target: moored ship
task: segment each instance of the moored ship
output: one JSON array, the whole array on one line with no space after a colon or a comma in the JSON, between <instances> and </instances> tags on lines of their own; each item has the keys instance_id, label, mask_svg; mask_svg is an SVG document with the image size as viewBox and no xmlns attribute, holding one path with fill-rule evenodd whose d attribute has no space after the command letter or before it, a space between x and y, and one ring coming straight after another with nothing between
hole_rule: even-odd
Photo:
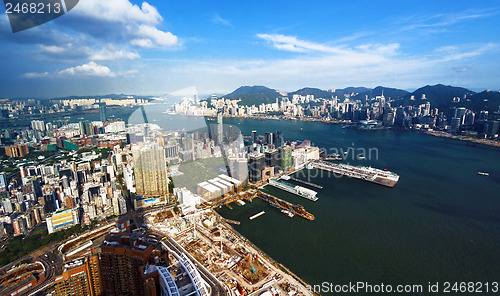
<instances>
[{"instance_id":1,"label":"moored ship","mask_svg":"<svg viewBox=\"0 0 500 296\"><path fill-rule=\"evenodd\" d=\"M296 215L290 211L286 210L281 210L281 214L282 213L288 216L288 217L292 218Z\"/></svg>"},{"instance_id":2,"label":"moored ship","mask_svg":"<svg viewBox=\"0 0 500 296\"><path fill-rule=\"evenodd\" d=\"M359 167L343 164L336 164L322 161L318 160L315 160L308 163L307 168L316 168L332 172L335 174L343 175L349 177L355 178L371 182L389 187L394 187L399 180L399 176L395 173L386 170L382 170L370 167L359 166Z\"/></svg>"}]
</instances>

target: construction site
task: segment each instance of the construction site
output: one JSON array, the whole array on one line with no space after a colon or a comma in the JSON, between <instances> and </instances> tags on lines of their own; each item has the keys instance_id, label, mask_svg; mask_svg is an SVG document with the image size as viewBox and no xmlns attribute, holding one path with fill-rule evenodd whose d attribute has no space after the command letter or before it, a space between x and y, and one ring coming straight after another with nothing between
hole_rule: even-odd
<instances>
[{"instance_id":1,"label":"construction site","mask_svg":"<svg viewBox=\"0 0 500 296\"><path fill-rule=\"evenodd\" d=\"M206 209L193 214L182 217L172 210L161 210L152 212L145 216L145 220L149 228L172 237L201 264L203 265L236 295L249 295L255 293L256 296L268 290L274 295L296 294L301 295L308 294L304 287L291 277L283 272L279 267L272 264L266 254L259 250L233 229L226 220L213 211Z\"/></svg>"}]
</instances>

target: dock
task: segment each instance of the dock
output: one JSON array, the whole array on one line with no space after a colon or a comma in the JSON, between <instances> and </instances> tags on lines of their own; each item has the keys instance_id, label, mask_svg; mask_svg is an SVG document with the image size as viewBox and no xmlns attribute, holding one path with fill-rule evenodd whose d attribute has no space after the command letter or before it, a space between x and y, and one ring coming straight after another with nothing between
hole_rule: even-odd
<instances>
[{"instance_id":1,"label":"dock","mask_svg":"<svg viewBox=\"0 0 500 296\"><path fill-rule=\"evenodd\" d=\"M295 205L293 204L276 197L270 194L259 192L257 195L257 197L267 202L272 206L281 209L287 210L293 213L306 219L311 221L315 220L315 216L305 210L303 206L299 205Z\"/></svg>"},{"instance_id":2,"label":"dock","mask_svg":"<svg viewBox=\"0 0 500 296\"><path fill-rule=\"evenodd\" d=\"M313 187L320 189L323 189L323 186L318 185L310 182L305 181L289 176L287 177L289 178L283 178L282 176L282 179L287 180L287 179L290 180L307 185Z\"/></svg>"},{"instance_id":3,"label":"dock","mask_svg":"<svg viewBox=\"0 0 500 296\"><path fill-rule=\"evenodd\" d=\"M250 217L248 218L251 220L252 220L266 213L264 212L266 211L263 211Z\"/></svg>"},{"instance_id":4,"label":"dock","mask_svg":"<svg viewBox=\"0 0 500 296\"><path fill-rule=\"evenodd\" d=\"M316 196L317 192L313 190L300 186L293 186L283 182L281 182L276 179L270 179L268 184L272 186L280 189L297 195L312 201L317 201L318 199Z\"/></svg>"},{"instance_id":5,"label":"dock","mask_svg":"<svg viewBox=\"0 0 500 296\"><path fill-rule=\"evenodd\" d=\"M337 164L323 161L319 160L312 160L307 166L307 168L314 168L321 169L327 171L332 172L336 174L363 180L389 187L394 187L399 180L399 175L389 171L377 169L371 167L353 166L345 164Z\"/></svg>"},{"instance_id":6,"label":"dock","mask_svg":"<svg viewBox=\"0 0 500 296\"><path fill-rule=\"evenodd\" d=\"M234 220L223 218L222 218L225 222L236 225L240 225L241 223L242 222Z\"/></svg>"}]
</instances>

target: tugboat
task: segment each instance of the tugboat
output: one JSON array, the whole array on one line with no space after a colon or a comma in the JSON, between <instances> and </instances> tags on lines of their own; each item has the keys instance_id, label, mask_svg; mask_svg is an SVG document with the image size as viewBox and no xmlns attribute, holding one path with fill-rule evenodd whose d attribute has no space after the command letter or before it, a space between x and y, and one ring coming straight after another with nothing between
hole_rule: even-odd
<instances>
[{"instance_id":1,"label":"tugboat","mask_svg":"<svg viewBox=\"0 0 500 296\"><path fill-rule=\"evenodd\" d=\"M281 210L281 212L291 218L292 218L296 215L295 214L287 210L283 210L285 209Z\"/></svg>"}]
</instances>

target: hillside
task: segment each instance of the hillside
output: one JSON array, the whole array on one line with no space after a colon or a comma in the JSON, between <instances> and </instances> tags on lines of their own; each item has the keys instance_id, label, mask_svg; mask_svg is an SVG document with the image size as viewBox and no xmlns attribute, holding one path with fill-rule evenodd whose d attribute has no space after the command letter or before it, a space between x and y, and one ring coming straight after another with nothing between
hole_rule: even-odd
<instances>
[{"instance_id":1,"label":"hillside","mask_svg":"<svg viewBox=\"0 0 500 296\"><path fill-rule=\"evenodd\" d=\"M482 91L484 92L477 93L473 95L467 100L462 104L466 107L476 112L483 110L488 110L492 112L500 111L500 92L496 91Z\"/></svg>"},{"instance_id":2,"label":"hillside","mask_svg":"<svg viewBox=\"0 0 500 296\"><path fill-rule=\"evenodd\" d=\"M433 108L446 109L454 105L453 98L457 97L463 100L475 94L476 93L466 88L450 86L446 86L442 84L439 84L431 86L427 85L416 90L412 93L405 96L403 99L402 105L416 105L426 103L428 100ZM422 99L422 94L425 94L426 99ZM411 96L414 96L414 101L411 100Z\"/></svg>"},{"instance_id":3,"label":"hillside","mask_svg":"<svg viewBox=\"0 0 500 296\"><path fill-rule=\"evenodd\" d=\"M303 95L314 95L315 98L330 98L335 95L342 101L345 94L359 93L351 98L354 99L364 101L366 97L371 98L379 96L383 93L386 98L391 98L394 102L391 106L396 107L400 105L406 106L411 105L417 105L430 102L432 107L445 110L451 107L465 107L477 112L485 109L491 112L498 111L500 103L500 92L494 91L485 91L478 93L462 87L447 86L442 84L438 84L432 86L428 85L420 88L411 93L405 90L380 86L370 89L362 87L350 87L342 89L336 89L334 93L316 88L306 87L287 94L290 99L294 94ZM241 99L240 105L259 105L263 103L274 103L277 98L282 98L284 93L264 86L242 86L231 93L222 97L229 99ZM455 97L460 98L460 102L452 102ZM423 94L425 94L426 99L421 99ZM414 96L414 100L411 100L411 96Z\"/></svg>"},{"instance_id":4,"label":"hillside","mask_svg":"<svg viewBox=\"0 0 500 296\"><path fill-rule=\"evenodd\" d=\"M242 86L231 93L224 96L224 98L229 99L241 99L240 105L245 105L249 106L254 105L259 105L263 103L267 104L269 103L273 103L277 100L275 99L283 97L278 91L262 86Z\"/></svg>"},{"instance_id":5,"label":"hillside","mask_svg":"<svg viewBox=\"0 0 500 296\"><path fill-rule=\"evenodd\" d=\"M383 92L383 94L385 98L391 98L392 100L399 99L409 94L410 93L406 91L401 89L391 88L380 86L376 86L378 87L361 92L357 95L352 98L357 99L364 101L367 95L369 97L367 98L372 98L376 96L381 96Z\"/></svg>"},{"instance_id":6,"label":"hillside","mask_svg":"<svg viewBox=\"0 0 500 296\"><path fill-rule=\"evenodd\" d=\"M336 95L332 92L328 92L317 88L310 88L306 87L301 89L294 92L288 93L289 98L292 98L293 95L300 95L304 96L307 95L314 95L315 98L323 98L328 99Z\"/></svg>"}]
</instances>

